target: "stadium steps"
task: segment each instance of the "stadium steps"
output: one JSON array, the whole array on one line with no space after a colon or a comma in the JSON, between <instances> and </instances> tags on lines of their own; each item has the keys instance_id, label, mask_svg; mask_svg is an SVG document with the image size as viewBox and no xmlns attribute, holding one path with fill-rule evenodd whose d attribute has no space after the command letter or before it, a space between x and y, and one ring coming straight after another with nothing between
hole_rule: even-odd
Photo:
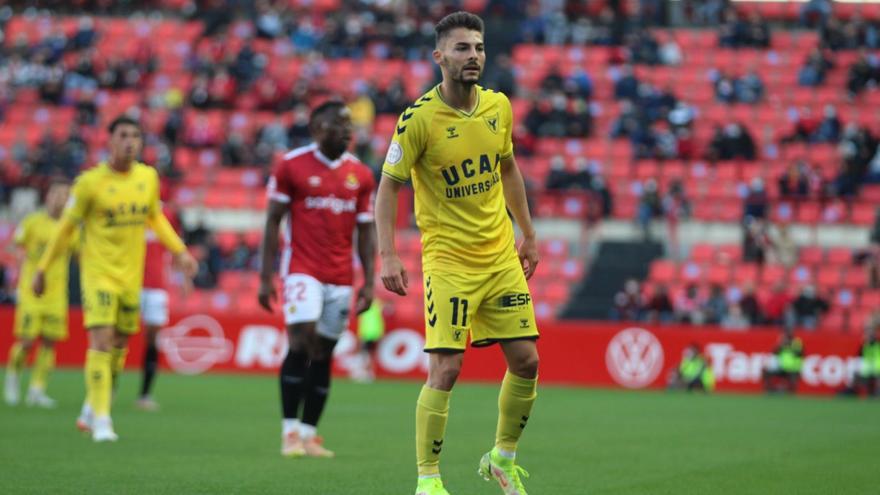
<instances>
[{"instance_id":1,"label":"stadium steps","mask_svg":"<svg viewBox=\"0 0 880 495\"><path fill-rule=\"evenodd\" d=\"M646 243L640 242L622 242L606 241L601 244L597 255L592 264L588 277L573 291L573 295L564 311L559 316L563 319L607 319L616 292L620 290L627 279L632 278L644 281L652 260L662 257L664 254L662 245L655 242Z\"/></svg>"}]
</instances>

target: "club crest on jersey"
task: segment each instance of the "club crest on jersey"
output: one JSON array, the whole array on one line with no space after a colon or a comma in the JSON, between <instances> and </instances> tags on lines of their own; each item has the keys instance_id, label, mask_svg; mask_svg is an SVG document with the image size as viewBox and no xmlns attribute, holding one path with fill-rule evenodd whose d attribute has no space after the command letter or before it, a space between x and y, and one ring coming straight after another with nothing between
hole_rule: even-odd
<instances>
[{"instance_id":1,"label":"club crest on jersey","mask_svg":"<svg viewBox=\"0 0 880 495\"><path fill-rule=\"evenodd\" d=\"M345 183L345 187L350 190L357 190L360 185L359 181L353 173L349 173L346 178Z\"/></svg>"},{"instance_id":2,"label":"club crest on jersey","mask_svg":"<svg viewBox=\"0 0 880 495\"><path fill-rule=\"evenodd\" d=\"M447 138L452 138L459 137L459 134L456 133L456 128L455 126L451 126L446 128L447 134Z\"/></svg>"},{"instance_id":3,"label":"club crest on jersey","mask_svg":"<svg viewBox=\"0 0 880 495\"><path fill-rule=\"evenodd\" d=\"M489 128L493 133L497 134L498 128L499 114L497 113L491 116L484 116L484 120Z\"/></svg>"},{"instance_id":4,"label":"club crest on jersey","mask_svg":"<svg viewBox=\"0 0 880 495\"><path fill-rule=\"evenodd\" d=\"M321 178L318 176L310 176L308 179L308 184L313 187L317 187L321 185Z\"/></svg>"}]
</instances>

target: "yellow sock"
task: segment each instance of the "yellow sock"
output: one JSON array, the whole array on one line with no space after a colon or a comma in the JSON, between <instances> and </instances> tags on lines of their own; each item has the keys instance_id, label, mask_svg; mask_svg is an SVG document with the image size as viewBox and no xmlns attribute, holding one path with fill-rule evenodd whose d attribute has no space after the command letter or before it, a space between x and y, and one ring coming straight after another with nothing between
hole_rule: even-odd
<instances>
[{"instance_id":1,"label":"yellow sock","mask_svg":"<svg viewBox=\"0 0 880 495\"><path fill-rule=\"evenodd\" d=\"M85 367L85 373L87 393L87 400L91 407L96 417L109 416L112 389L111 376L111 353L91 349L87 351Z\"/></svg>"},{"instance_id":2,"label":"yellow sock","mask_svg":"<svg viewBox=\"0 0 880 495\"><path fill-rule=\"evenodd\" d=\"M23 370L26 354L23 347L20 342L15 342L10 349L7 367L7 372L20 374Z\"/></svg>"},{"instance_id":3,"label":"yellow sock","mask_svg":"<svg viewBox=\"0 0 880 495\"><path fill-rule=\"evenodd\" d=\"M46 390L49 373L54 369L55 363L55 352L54 348L49 348L41 347L36 357L30 383L30 389Z\"/></svg>"},{"instance_id":4,"label":"yellow sock","mask_svg":"<svg viewBox=\"0 0 880 495\"><path fill-rule=\"evenodd\" d=\"M424 385L417 401L416 416L416 449L418 472L419 476L439 475L439 458L442 447L448 415L449 403L451 392L434 389Z\"/></svg>"},{"instance_id":5,"label":"yellow sock","mask_svg":"<svg viewBox=\"0 0 880 495\"><path fill-rule=\"evenodd\" d=\"M127 358L128 350L127 348L117 348L113 347L111 351L111 363L112 381L114 386L116 385L117 379L120 373L124 370L125 364Z\"/></svg>"},{"instance_id":6,"label":"yellow sock","mask_svg":"<svg viewBox=\"0 0 880 495\"><path fill-rule=\"evenodd\" d=\"M503 380L499 396L499 415L496 433L496 448L512 453L516 451L517 443L528 420L532 406L537 396L536 391L537 379L528 379L516 376L508 371Z\"/></svg>"}]
</instances>

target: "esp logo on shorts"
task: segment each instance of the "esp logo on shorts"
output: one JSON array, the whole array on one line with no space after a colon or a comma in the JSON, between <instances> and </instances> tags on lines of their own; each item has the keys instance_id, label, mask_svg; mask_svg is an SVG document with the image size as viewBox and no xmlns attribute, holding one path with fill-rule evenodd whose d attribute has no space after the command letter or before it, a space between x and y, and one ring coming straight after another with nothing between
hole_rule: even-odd
<instances>
[{"instance_id":1,"label":"esp logo on shorts","mask_svg":"<svg viewBox=\"0 0 880 495\"><path fill-rule=\"evenodd\" d=\"M511 294L504 295L499 298L499 303L502 308L508 308L527 305L531 302L531 298L529 293L515 293Z\"/></svg>"}]
</instances>

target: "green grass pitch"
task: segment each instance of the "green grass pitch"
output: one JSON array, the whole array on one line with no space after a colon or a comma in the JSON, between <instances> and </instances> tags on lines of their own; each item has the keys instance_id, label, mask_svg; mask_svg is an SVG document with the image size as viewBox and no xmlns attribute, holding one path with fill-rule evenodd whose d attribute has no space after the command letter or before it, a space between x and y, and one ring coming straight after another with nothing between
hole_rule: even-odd
<instances>
[{"instance_id":1,"label":"green grass pitch","mask_svg":"<svg viewBox=\"0 0 880 495\"><path fill-rule=\"evenodd\" d=\"M114 421L121 440L115 444L94 444L73 427L83 393L81 372L71 370L55 373L50 389L61 405L50 411L0 406L0 493L247 494L321 495L352 494L413 494L415 485L413 426L414 402L421 384L413 382L387 382L365 385L336 380L321 428L328 447L337 450L336 460L286 459L279 456L280 426L276 381L273 377L216 375L190 377L161 374L156 393L163 407L160 413L144 413L132 407L139 378L131 372L124 377L114 407ZM526 484L531 495L668 494L866 494L879 492L880 401L725 395L710 396L543 387L520 447L519 462L533 474ZM483 481L475 474L479 458L491 445L494 437L497 385L462 384L454 391L442 465L445 483L452 495L500 494L498 487Z\"/></svg>"}]
</instances>

